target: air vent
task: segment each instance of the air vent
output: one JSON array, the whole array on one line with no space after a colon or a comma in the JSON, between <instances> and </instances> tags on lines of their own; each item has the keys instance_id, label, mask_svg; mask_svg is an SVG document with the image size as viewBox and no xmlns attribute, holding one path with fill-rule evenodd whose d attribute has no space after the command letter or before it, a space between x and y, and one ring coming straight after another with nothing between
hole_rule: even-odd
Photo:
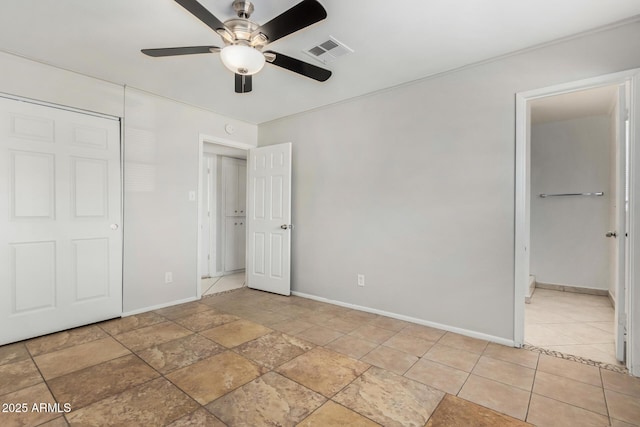
<instances>
[{"instance_id":1,"label":"air vent","mask_svg":"<svg viewBox=\"0 0 640 427\"><path fill-rule=\"evenodd\" d=\"M326 64L330 63L343 56L354 52L352 49L337 40L333 37L329 35L329 39L317 45L302 51L310 56L323 63Z\"/></svg>"}]
</instances>

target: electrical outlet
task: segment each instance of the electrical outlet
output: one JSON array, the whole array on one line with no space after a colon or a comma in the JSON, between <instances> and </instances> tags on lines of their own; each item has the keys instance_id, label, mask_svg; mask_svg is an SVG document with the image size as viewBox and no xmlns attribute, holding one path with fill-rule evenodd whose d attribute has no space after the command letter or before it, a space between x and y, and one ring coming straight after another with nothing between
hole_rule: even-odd
<instances>
[{"instance_id":1,"label":"electrical outlet","mask_svg":"<svg viewBox=\"0 0 640 427\"><path fill-rule=\"evenodd\" d=\"M357 277L357 285L361 287L364 287L365 285L365 278L364 274L358 274Z\"/></svg>"},{"instance_id":2,"label":"electrical outlet","mask_svg":"<svg viewBox=\"0 0 640 427\"><path fill-rule=\"evenodd\" d=\"M165 282L166 284L174 282L173 281L172 272L166 272L165 275Z\"/></svg>"}]
</instances>

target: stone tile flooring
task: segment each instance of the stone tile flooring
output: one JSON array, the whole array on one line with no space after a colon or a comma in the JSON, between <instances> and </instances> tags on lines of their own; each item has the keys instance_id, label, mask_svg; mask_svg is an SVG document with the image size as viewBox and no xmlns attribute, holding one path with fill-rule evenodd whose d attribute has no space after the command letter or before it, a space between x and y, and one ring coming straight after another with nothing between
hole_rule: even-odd
<instances>
[{"instance_id":1,"label":"stone tile flooring","mask_svg":"<svg viewBox=\"0 0 640 427\"><path fill-rule=\"evenodd\" d=\"M521 349L515 349L419 325L292 296L285 297L243 288L193 302L134 316L104 322L0 347L0 426L226 426L520 426L529 423L541 426L617 426L640 425L640 380L610 370Z\"/></svg>"},{"instance_id":2,"label":"stone tile flooring","mask_svg":"<svg viewBox=\"0 0 640 427\"><path fill-rule=\"evenodd\" d=\"M240 288L244 286L246 277L244 270L243 272L231 274L225 276L221 276L208 278L203 278L201 281L201 296L207 296Z\"/></svg>"},{"instance_id":3,"label":"stone tile flooring","mask_svg":"<svg viewBox=\"0 0 640 427\"><path fill-rule=\"evenodd\" d=\"M615 359L614 340L614 310L607 296L601 296L536 288L529 304L525 304L525 343L542 348L589 359L609 364L623 366Z\"/></svg>"}]
</instances>

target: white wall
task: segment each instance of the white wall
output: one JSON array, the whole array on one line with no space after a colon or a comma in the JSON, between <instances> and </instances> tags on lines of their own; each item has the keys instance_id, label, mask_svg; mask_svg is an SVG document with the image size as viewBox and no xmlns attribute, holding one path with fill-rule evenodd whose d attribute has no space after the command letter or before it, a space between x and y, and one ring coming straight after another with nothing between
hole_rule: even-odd
<instances>
[{"instance_id":1,"label":"white wall","mask_svg":"<svg viewBox=\"0 0 640 427\"><path fill-rule=\"evenodd\" d=\"M232 139L246 144L257 145L257 127L210 112L132 89L102 81L0 52L0 92L116 116L124 118L125 191L124 200L124 266L123 303L125 313L144 311L150 308L196 297L198 281L196 269L197 255L197 203L188 200L188 191L198 191L198 155L200 134L228 140L223 126L230 122L236 130ZM173 272L173 284L165 286L163 274L167 271Z\"/></svg>"},{"instance_id":2,"label":"white wall","mask_svg":"<svg viewBox=\"0 0 640 427\"><path fill-rule=\"evenodd\" d=\"M536 276L536 282L595 289L608 290L610 279L610 266L609 239L604 236L610 227L610 202L613 196L610 190L611 168L611 147L615 145L611 138L610 129L611 125L610 116L604 115L536 124L531 127L531 226L530 273ZM604 192L602 197L555 197L541 198L538 194L577 193L583 192Z\"/></svg>"},{"instance_id":3,"label":"white wall","mask_svg":"<svg viewBox=\"0 0 640 427\"><path fill-rule=\"evenodd\" d=\"M317 110L259 125L259 145L293 141L293 191L292 290L353 304L357 304L510 340L514 338L514 255L515 93L636 67L640 67L640 24L636 23L585 36ZM366 286L360 289L356 284L356 273L366 274Z\"/></svg>"},{"instance_id":4,"label":"white wall","mask_svg":"<svg viewBox=\"0 0 640 427\"><path fill-rule=\"evenodd\" d=\"M231 122L236 130L233 136L235 141L255 145L257 129L252 125L237 122L216 114L132 89L127 88L125 99L125 220L124 243L125 258L124 267L124 312L130 312L195 297L199 280L197 276L197 238L198 232L197 201L189 201L189 191L198 192L198 177L199 135L204 134L212 137L229 138L224 132L225 124ZM173 274L173 283L165 284L165 271ZM135 175L137 187L131 178Z\"/></svg>"}]
</instances>

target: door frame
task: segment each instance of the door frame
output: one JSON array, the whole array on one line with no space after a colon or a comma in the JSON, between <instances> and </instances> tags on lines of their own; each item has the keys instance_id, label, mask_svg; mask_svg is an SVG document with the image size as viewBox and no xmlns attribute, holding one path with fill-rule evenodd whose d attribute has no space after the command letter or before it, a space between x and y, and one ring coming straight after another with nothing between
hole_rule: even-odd
<instances>
[{"instance_id":1,"label":"door frame","mask_svg":"<svg viewBox=\"0 0 640 427\"><path fill-rule=\"evenodd\" d=\"M202 173L204 154L204 144L207 143L244 150L248 152L252 148L256 148L256 146L241 142L225 139L204 134L199 134L198 151L198 168L197 211L197 253L196 290L196 298L200 300L202 296L201 283L202 262L201 235L201 228L203 220L202 213L203 194Z\"/></svg>"},{"instance_id":2,"label":"door frame","mask_svg":"<svg viewBox=\"0 0 640 427\"><path fill-rule=\"evenodd\" d=\"M529 284L530 204L530 101L544 97L617 84L629 84L631 94L627 102L629 114L629 172L628 248L627 287L626 297L627 313L627 366L633 376L640 376L640 327L633 328L635 320L640 319L640 292L636 292L637 287L636 282L640 277L635 272L635 266L640 264L640 239L636 238L635 230L640 230L640 215L636 215L636 211L640 209L640 185L635 185L636 174L640 173L640 150L635 149L639 134L640 114L640 68L625 71L523 92L516 93L515 202L514 319L514 345L520 348L524 342L524 331L525 291Z\"/></svg>"}]
</instances>

